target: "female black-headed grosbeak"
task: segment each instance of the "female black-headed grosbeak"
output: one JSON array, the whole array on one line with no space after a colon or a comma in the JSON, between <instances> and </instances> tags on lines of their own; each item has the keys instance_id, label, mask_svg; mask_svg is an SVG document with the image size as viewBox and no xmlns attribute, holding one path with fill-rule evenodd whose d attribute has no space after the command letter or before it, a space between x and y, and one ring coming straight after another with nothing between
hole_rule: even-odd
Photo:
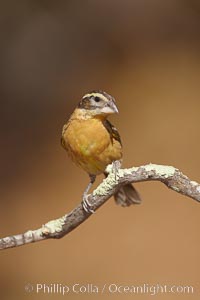
<instances>
[{"instance_id":1,"label":"female black-headed grosbeak","mask_svg":"<svg viewBox=\"0 0 200 300\"><path fill-rule=\"evenodd\" d=\"M72 160L80 167L88 173L90 177L90 182L83 195L83 207L86 212L92 212L90 205L87 200L87 194L97 175L104 173L106 176L106 167L113 162L118 161L122 162L122 145L120 136L117 130L107 119L110 114L119 113L114 98L105 92L101 91L94 91L84 95L67 123L63 128L61 141L62 145L67 151ZM116 203L124 206L128 206L132 204L141 202L140 196L136 190L130 183L121 187L114 196Z\"/></svg>"}]
</instances>

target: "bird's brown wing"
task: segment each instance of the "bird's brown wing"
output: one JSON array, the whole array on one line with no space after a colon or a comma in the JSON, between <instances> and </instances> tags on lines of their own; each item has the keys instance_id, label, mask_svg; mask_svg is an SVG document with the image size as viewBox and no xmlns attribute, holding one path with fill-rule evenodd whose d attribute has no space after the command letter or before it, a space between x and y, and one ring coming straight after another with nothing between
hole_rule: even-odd
<instances>
[{"instance_id":1,"label":"bird's brown wing","mask_svg":"<svg viewBox=\"0 0 200 300\"><path fill-rule=\"evenodd\" d=\"M115 127L107 120L106 119L103 123L106 129L109 132L111 139L112 142L114 138L116 140L122 145L121 139L119 133Z\"/></svg>"},{"instance_id":2,"label":"bird's brown wing","mask_svg":"<svg viewBox=\"0 0 200 300\"><path fill-rule=\"evenodd\" d=\"M139 194L135 188L130 184L126 184L128 185L123 186L118 190L114 196L116 203L124 207L128 206L132 204L139 204L141 203L141 199ZM119 134L116 128L107 120L105 122L104 120L104 125L107 130L109 132L112 142L114 138L115 141L116 140L122 145L121 139ZM107 177L108 174L105 171L104 174Z\"/></svg>"}]
</instances>

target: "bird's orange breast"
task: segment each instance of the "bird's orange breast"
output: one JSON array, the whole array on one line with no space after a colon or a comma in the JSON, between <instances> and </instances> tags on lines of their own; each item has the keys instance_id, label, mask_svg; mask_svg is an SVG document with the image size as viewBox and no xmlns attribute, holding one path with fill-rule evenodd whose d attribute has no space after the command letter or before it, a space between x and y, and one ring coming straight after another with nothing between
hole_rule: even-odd
<instances>
[{"instance_id":1,"label":"bird's orange breast","mask_svg":"<svg viewBox=\"0 0 200 300\"><path fill-rule=\"evenodd\" d=\"M64 145L69 155L76 164L81 167L90 174L96 175L101 173L105 171L106 166L114 161L122 158L122 151L121 144L116 140L112 138L100 119L93 118L91 119L82 120L76 119L71 119L66 127L63 131L63 139Z\"/></svg>"}]
</instances>

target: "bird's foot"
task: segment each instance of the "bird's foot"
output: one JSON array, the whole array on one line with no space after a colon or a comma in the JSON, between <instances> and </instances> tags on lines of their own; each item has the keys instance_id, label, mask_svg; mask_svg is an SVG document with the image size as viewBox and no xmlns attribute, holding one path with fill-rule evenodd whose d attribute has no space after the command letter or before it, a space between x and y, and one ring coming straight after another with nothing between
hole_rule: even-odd
<instances>
[{"instance_id":1,"label":"bird's foot","mask_svg":"<svg viewBox=\"0 0 200 300\"><path fill-rule=\"evenodd\" d=\"M119 160L115 160L117 161L113 161L112 165L112 169L115 174L120 168L121 166L121 161Z\"/></svg>"},{"instance_id":2,"label":"bird's foot","mask_svg":"<svg viewBox=\"0 0 200 300\"><path fill-rule=\"evenodd\" d=\"M82 206L85 212L88 213L92 213L92 215L95 211L91 208L92 206L92 204L90 203L88 199L88 195L86 194L84 194L83 197L82 202Z\"/></svg>"},{"instance_id":3,"label":"bird's foot","mask_svg":"<svg viewBox=\"0 0 200 300\"><path fill-rule=\"evenodd\" d=\"M114 174L115 178L116 181L117 177L117 173L121 166L121 161L119 160L115 160L117 161L113 161L110 165L107 166L106 171L107 174L112 173Z\"/></svg>"}]
</instances>

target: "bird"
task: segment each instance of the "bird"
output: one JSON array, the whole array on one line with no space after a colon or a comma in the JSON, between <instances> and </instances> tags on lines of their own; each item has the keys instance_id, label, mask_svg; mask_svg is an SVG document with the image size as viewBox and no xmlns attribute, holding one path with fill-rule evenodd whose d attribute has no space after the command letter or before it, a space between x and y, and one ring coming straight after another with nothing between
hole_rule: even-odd
<instances>
[{"instance_id":1,"label":"bird","mask_svg":"<svg viewBox=\"0 0 200 300\"><path fill-rule=\"evenodd\" d=\"M75 164L87 172L90 178L90 182L85 190L83 194L82 201L83 209L88 213L94 213L87 198L88 192L95 181L97 175L103 174L107 177L109 173L105 171L108 165L113 164L118 168L121 166L123 153L122 142L118 130L107 119L110 115L119 113L114 97L101 90L94 90L84 95L73 112L69 119L63 127L61 139L61 144ZM139 194L132 184L129 183L120 187L114 196L116 203L124 207L140 203L141 199Z\"/></svg>"}]
</instances>

